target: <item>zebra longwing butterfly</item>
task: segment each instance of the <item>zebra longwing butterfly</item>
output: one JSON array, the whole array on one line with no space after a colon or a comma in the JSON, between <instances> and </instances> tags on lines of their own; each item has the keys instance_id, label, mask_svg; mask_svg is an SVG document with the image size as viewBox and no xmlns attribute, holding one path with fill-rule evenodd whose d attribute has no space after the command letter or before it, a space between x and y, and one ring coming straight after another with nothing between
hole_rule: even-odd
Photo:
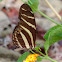
<instances>
[{"instance_id":1,"label":"zebra longwing butterfly","mask_svg":"<svg viewBox=\"0 0 62 62\"><path fill-rule=\"evenodd\" d=\"M21 48L25 48L29 49L30 48L31 49L35 47L36 33L36 25L34 15L31 9L28 4L24 4L20 7L19 14L19 20L20 20L15 28L13 32L13 42L15 45L20 47Z\"/></svg>"}]
</instances>

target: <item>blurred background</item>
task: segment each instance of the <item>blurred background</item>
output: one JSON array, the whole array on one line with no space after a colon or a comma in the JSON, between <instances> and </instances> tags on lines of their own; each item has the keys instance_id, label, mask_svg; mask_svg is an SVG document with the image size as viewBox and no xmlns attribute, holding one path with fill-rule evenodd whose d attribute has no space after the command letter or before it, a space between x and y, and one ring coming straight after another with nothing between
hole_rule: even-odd
<instances>
[{"instance_id":1,"label":"blurred background","mask_svg":"<svg viewBox=\"0 0 62 62\"><path fill-rule=\"evenodd\" d=\"M21 55L22 54L27 50L18 51L14 51L15 48L16 50L16 46L14 44L13 46L12 38L12 34L13 30L17 24L19 20L18 18L19 12L19 10L20 6L24 3L20 0L0 0L0 62L17 62L17 60ZM43 17L43 16L36 12L34 15L35 15L36 25L37 30L36 35L37 33L36 38L37 36L36 41L38 44L35 46L41 45L41 49L43 49L43 45L45 41L43 38L44 35L48 30L49 29L54 26L55 26L55 24L47 19ZM53 45L52 45L48 51L48 55L59 62L62 62L62 40L57 42ZM61 22L59 20L56 16L48 6L46 2L44 1L46 0L39 0L40 4L39 2L39 9L48 16L55 20L59 23ZM55 9L60 15L61 17L62 15L62 0L48 0ZM47 62L43 60L42 62Z\"/></svg>"}]
</instances>

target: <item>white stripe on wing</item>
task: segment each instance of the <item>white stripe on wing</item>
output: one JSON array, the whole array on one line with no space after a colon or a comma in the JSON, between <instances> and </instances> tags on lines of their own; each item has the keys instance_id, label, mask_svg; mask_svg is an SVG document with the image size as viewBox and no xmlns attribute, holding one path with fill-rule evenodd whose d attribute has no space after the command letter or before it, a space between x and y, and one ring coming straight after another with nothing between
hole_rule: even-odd
<instances>
[{"instance_id":1,"label":"white stripe on wing","mask_svg":"<svg viewBox=\"0 0 62 62\"><path fill-rule=\"evenodd\" d=\"M29 49L30 47L28 41L25 36L21 31L20 34L22 37L22 38L24 41L26 48Z\"/></svg>"},{"instance_id":2,"label":"white stripe on wing","mask_svg":"<svg viewBox=\"0 0 62 62\"><path fill-rule=\"evenodd\" d=\"M32 24L28 22L24 19L21 17L22 20L30 26L36 30L36 29L35 25L32 25Z\"/></svg>"},{"instance_id":3,"label":"white stripe on wing","mask_svg":"<svg viewBox=\"0 0 62 62\"><path fill-rule=\"evenodd\" d=\"M34 48L33 38L32 34L28 29L21 25L20 25L29 35L30 36L33 48Z\"/></svg>"}]
</instances>

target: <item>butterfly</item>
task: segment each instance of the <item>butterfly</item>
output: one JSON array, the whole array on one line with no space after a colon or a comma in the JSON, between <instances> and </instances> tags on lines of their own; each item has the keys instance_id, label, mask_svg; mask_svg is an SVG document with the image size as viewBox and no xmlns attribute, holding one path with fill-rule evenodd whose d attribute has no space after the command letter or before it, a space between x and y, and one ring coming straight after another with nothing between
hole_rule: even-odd
<instances>
[{"instance_id":1,"label":"butterfly","mask_svg":"<svg viewBox=\"0 0 62 62\"><path fill-rule=\"evenodd\" d=\"M20 7L19 14L19 20L20 20L15 28L13 32L13 37L12 35L13 42L17 47L29 49L33 49L35 47L36 33L36 24L34 15L32 11L32 10L28 4L24 4Z\"/></svg>"}]
</instances>

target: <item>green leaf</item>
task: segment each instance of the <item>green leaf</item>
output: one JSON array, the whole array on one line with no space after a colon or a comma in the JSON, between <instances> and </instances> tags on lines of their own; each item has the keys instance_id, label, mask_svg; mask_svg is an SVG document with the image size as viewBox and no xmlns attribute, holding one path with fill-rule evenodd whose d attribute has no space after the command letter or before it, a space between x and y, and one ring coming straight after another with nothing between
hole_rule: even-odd
<instances>
[{"instance_id":1,"label":"green leaf","mask_svg":"<svg viewBox=\"0 0 62 62\"><path fill-rule=\"evenodd\" d=\"M46 34L45 34L43 38L47 40L50 32L51 32L57 28L58 27L60 26L58 25L56 26L55 26L49 29Z\"/></svg>"},{"instance_id":2,"label":"green leaf","mask_svg":"<svg viewBox=\"0 0 62 62\"><path fill-rule=\"evenodd\" d=\"M62 38L62 33L58 33L58 34L55 35L57 36L61 36Z\"/></svg>"},{"instance_id":3,"label":"green leaf","mask_svg":"<svg viewBox=\"0 0 62 62\"><path fill-rule=\"evenodd\" d=\"M59 25L55 26L48 30L49 31L45 34L44 39L46 39L47 40L44 45L44 47L46 50L47 51L49 47L50 46L57 41L61 40L62 39L61 35L62 31L62 26L57 26Z\"/></svg>"},{"instance_id":4,"label":"green leaf","mask_svg":"<svg viewBox=\"0 0 62 62\"><path fill-rule=\"evenodd\" d=\"M17 62L23 62L23 60L25 60L30 53L28 52L24 52L26 53L22 54L21 58L20 56Z\"/></svg>"},{"instance_id":5,"label":"green leaf","mask_svg":"<svg viewBox=\"0 0 62 62\"><path fill-rule=\"evenodd\" d=\"M47 40L44 44L45 52L47 55L47 51L51 45L60 40L62 40L62 34L61 36L62 32L61 34L57 34L57 35L52 37L48 42Z\"/></svg>"},{"instance_id":6,"label":"green leaf","mask_svg":"<svg viewBox=\"0 0 62 62\"><path fill-rule=\"evenodd\" d=\"M50 46L56 42L60 40L62 40L62 26L56 26L51 29L53 29L55 30L49 31L47 34L49 35L46 35L45 39L46 37L46 41L44 45L45 51L46 55L47 53L47 51ZM55 28L56 29L54 29L54 28Z\"/></svg>"},{"instance_id":7,"label":"green leaf","mask_svg":"<svg viewBox=\"0 0 62 62\"><path fill-rule=\"evenodd\" d=\"M37 61L41 61L43 58L44 57L38 56L37 59Z\"/></svg>"},{"instance_id":8,"label":"green leaf","mask_svg":"<svg viewBox=\"0 0 62 62\"><path fill-rule=\"evenodd\" d=\"M46 41L44 44L45 53L47 54L47 50L49 49L49 41Z\"/></svg>"},{"instance_id":9,"label":"green leaf","mask_svg":"<svg viewBox=\"0 0 62 62\"><path fill-rule=\"evenodd\" d=\"M59 27L58 27L53 31L49 33L50 37L49 35L49 44L50 46L56 42L60 40L62 40L62 34L61 36L62 32L62 26L61 26Z\"/></svg>"},{"instance_id":10,"label":"green leaf","mask_svg":"<svg viewBox=\"0 0 62 62\"><path fill-rule=\"evenodd\" d=\"M60 40L62 40L62 35L57 35L53 37L48 41L47 40L44 44L45 52L47 55L47 51L51 45Z\"/></svg>"},{"instance_id":11,"label":"green leaf","mask_svg":"<svg viewBox=\"0 0 62 62\"><path fill-rule=\"evenodd\" d=\"M38 9L39 1L37 0L28 0L28 4L31 8L33 12L36 12Z\"/></svg>"},{"instance_id":12,"label":"green leaf","mask_svg":"<svg viewBox=\"0 0 62 62\"><path fill-rule=\"evenodd\" d=\"M48 37L50 38L54 36L56 36L56 34L62 33L62 26L57 27L55 30L54 30L49 33L50 36Z\"/></svg>"},{"instance_id":13,"label":"green leaf","mask_svg":"<svg viewBox=\"0 0 62 62\"><path fill-rule=\"evenodd\" d=\"M53 36L49 41L49 46L50 46L56 42L60 40L62 40L62 36L60 35L55 35L57 36Z\"/></svg>"}]
</instances>

